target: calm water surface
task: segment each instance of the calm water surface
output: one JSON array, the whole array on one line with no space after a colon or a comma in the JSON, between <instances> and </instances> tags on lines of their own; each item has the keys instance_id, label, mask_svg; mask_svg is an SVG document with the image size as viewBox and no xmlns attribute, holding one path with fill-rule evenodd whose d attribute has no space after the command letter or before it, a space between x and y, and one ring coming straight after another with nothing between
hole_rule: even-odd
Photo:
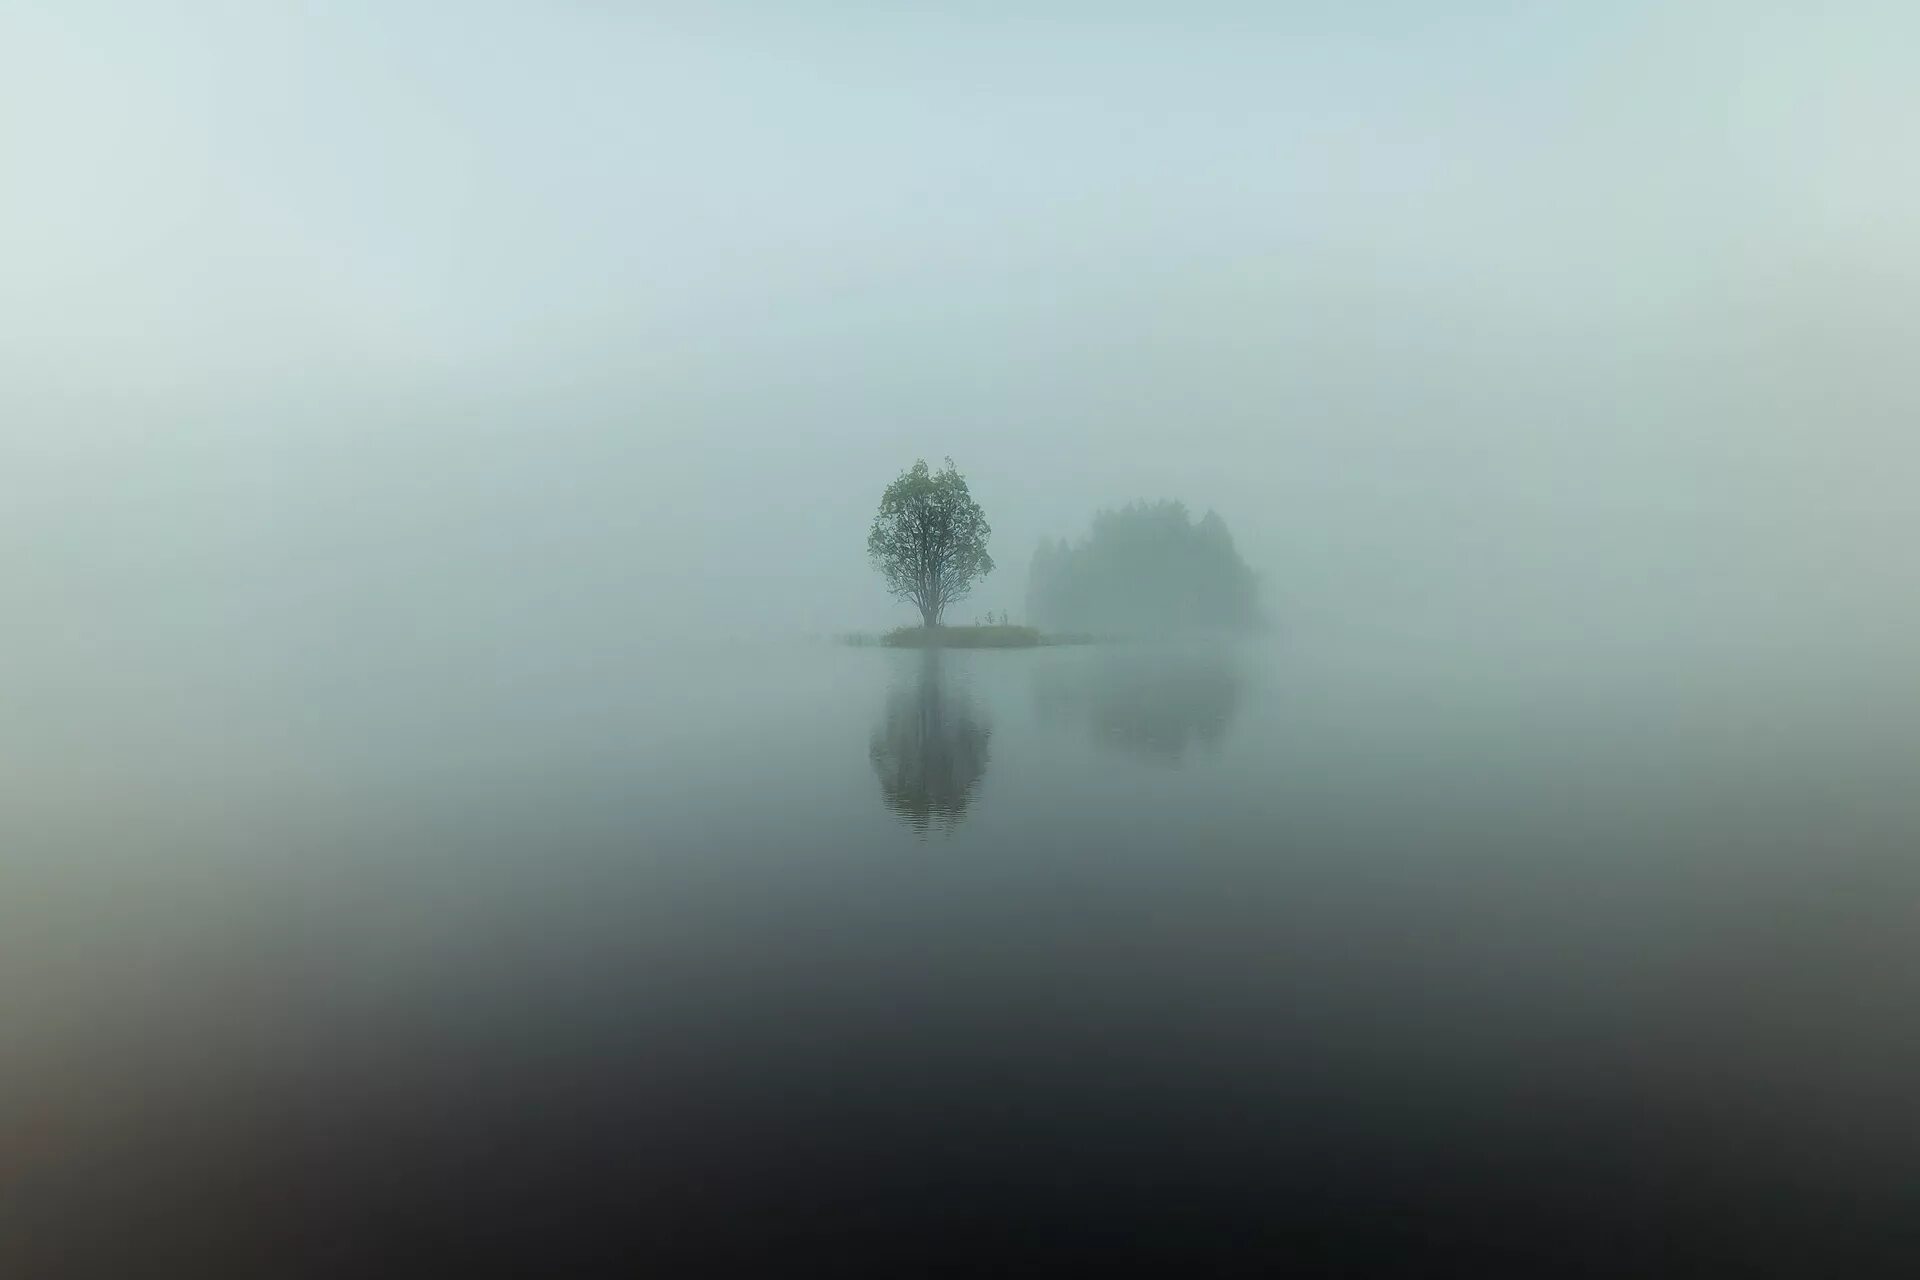
<instances>
[{"instance_id":1,"label":"calm water surface","mask_svg":"<svg viewBox=\"0 0 1920 1280\"><path fill-rule=\"evenodd\" d=\"M1291 635L1247 645L918 653L788 644L370 647L199 663L22 695L34 742L8 759L0 1071L0 1255L20 1275L112 1270L131 1257L206 1274L365 1274L379 1259L532 1256L561 1269L614 1250L697 1275L737 1264L883 1253L902 1271L1022 1250L1078 1262L1164 1249L1293 1261L1676 1259L1818 1275L1839 1257L1920 1249L1920 721L1913 687L1763 648L1679 654L1619 649L1576 667L1508 646L1365 632Z\"/></svg>"}]
</instances>

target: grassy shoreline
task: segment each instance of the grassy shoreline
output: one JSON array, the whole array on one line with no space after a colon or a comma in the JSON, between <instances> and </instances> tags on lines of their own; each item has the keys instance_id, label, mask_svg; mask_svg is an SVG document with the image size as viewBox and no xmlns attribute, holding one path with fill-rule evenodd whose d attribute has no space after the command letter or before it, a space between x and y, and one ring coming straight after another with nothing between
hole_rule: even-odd
<instances>
[{"instance_id":1,"label":"grassy shoreline","mask_svg":"<svg viewBox=\"0 0 1920 1280\"><path fill-rule=\"evenodd\" d=\"M917 627L900 627L881 635L857 634L842 637L843 643L859 647L919 648L1030 648L1091 643L1090 637L1075 635L1048 635L1033 627L1016 625Z\"/></svg>"}]
</instances>

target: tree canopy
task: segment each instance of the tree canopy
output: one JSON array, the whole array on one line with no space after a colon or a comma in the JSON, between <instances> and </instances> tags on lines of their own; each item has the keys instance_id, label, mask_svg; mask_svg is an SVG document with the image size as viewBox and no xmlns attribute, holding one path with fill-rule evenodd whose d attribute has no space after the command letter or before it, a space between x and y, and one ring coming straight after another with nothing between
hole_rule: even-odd
<instances>
[{"instance_id":1,"label":"tree canopy","mask_svg":"<svg viewBox=\"0 0 1920 1280\"><path fill-rule=\"evenodd\" d=\"M966 481L949 457L943 470L933 472L921 459L886 488L868 537L869 558L882 575L891 594L918 607L926 627L938 626L945 607L967 596L976 580L991 572L995 566L985 547L991 530L979 505L971 497Z\"/></svg>"},{"instance_id":2,"label":"tree canopy","mask_svg":"<svg viewBox=\"0 0 1920 1280\"><path fill-rule=\"evenodd\" d=\"M1043 539L1031 562L1027 600L1028 616L1038 625L1107 634L1122 634L1192 629L1243 629L1258 625L1256 577L1237 552L1225 522L1211 510L1196 524L1180 501L1138 502L1096 514L1089 535L1076 544Z\"/></svg>"}]
</instances>

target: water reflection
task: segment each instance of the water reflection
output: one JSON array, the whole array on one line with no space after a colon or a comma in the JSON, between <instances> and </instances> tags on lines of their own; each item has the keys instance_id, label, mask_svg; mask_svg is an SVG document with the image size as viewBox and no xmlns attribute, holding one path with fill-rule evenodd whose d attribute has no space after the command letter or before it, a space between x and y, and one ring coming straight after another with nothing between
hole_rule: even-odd
<instances>
[{"instance_id":1,"label":"water reflection","mask_svg":"<svg viewBox=\"0 0 1920 1280\"><path fill-rule=\"evenodd\" d=\"M1118 649L1077 661L1035 667L1033 701L1042 720L1063 725L1084 725L1095 741L1115 750L1177 764L1196 746L1211 752L1225 736L1242 700L1246 679L1232 650L1221 648L1190 649Z\"/></svg>"},{"instance_id":2,"label":"water reflection","mask_svg":"<svg viewBox=\"0 0 1920 1280\"><path fill-rule=\"evenodd\" d=\"M922 651L914 677L889 691L883 718L874 730L869 755L889 811L923 832L936 823L949 830L960 822L986 769L991 729L963 686L950 678L938 649Z\"/></svg>"}]
</instances>

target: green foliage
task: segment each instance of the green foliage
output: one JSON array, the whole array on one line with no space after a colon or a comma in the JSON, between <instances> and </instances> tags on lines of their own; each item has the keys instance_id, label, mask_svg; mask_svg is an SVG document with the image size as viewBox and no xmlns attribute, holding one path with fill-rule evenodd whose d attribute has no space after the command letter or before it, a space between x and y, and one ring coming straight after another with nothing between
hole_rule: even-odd
<instances>
[{"instance_id":1,"label":"green foliage","mask_svg":"<svg viewBox=\"0 0 1920 1280\"><path fill-rule=\"evenodd\" d=\"M991 530L979 505L972 500L966 482L949 457L943 470L933 473L922 459L886 488L867 540L870 560L885 580L890 593L917 606L927 627L937 627L947 606L967 596L975 582L996 567L985 549Z\"/></svg>"},{"instance_id":2,"label":"green foliage","mask_svg":"<svg viewBox=\"0 0 1920 1280\"><path fill-rule=\"evenodd\" d=\"M1135 503L1096 514L1089 536L1076 545L1043 540L1030 563L1027 615L1041 624L1119 635L1195 629L1246 629L1258 625L1256 578L1240 557L1223 520L1212 511L1196 524L1181 502Z\"/></svg>"}]
</instances>

